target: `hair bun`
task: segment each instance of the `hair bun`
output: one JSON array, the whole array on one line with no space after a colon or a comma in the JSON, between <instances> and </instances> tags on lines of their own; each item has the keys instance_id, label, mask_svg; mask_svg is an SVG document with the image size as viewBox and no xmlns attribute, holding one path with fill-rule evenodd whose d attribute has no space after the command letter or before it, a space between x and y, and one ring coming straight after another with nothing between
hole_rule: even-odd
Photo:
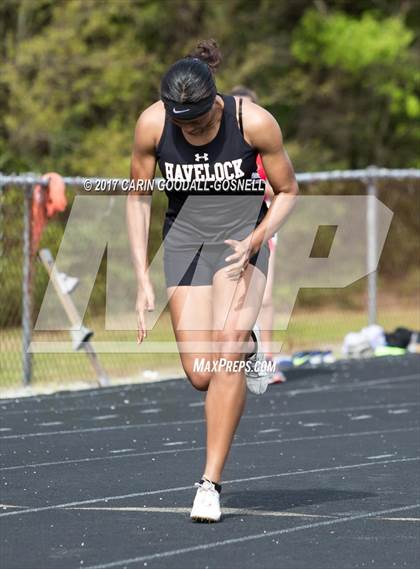
<instances>
[{"instance_id":1,"label":"hair bun","mask_svg":"<svg viewBox=\"0 0 420 569\"><path fill-rule=\"evenodd\" d=\"M190 55L192 57L197 58L207 63L213 73L215 73L222 59L221 53L217 43L214 39L208 39L199 41L196 48Z\"/></svg>"}]
</instances>

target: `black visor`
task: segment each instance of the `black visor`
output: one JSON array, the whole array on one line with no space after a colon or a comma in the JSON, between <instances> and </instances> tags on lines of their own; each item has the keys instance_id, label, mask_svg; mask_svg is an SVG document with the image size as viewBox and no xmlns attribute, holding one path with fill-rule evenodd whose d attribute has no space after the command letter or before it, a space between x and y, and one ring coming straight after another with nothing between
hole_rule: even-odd
<instances>
[{"instance_id":1,"label":"black visor","mask_svg":"<svg viewBox=\"0 0 420 569\"><path fill-rule=\"evenodd\" d=\"M212 108L216 95L216 89L209 96L197 102L186 102L180 103L167 99L163 100L166 112L172 118L180 120L191 120L205 114Z\"/></svg>"}]
</instances>

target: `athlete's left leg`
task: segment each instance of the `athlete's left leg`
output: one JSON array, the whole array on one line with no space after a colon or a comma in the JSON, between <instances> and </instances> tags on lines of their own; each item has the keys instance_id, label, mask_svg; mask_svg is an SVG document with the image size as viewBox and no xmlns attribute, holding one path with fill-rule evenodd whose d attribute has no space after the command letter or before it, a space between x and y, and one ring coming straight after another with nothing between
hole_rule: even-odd
<instances>
[{"instance_id":1,"label":"athlete's left leg","mask_svg":"<svg viewBox=\"0 0 420 569\"><path fill-rule=\"evenodd\" d=\"M269 259L267 278L261 309L257 320L261 330L261 339L264 346L271 346L273 338L274 311L273 300L273 288L275 264L275 249L276 245L273 243ZM263 350L267 359L272 358L271 348Z\"/></svg>"},{"instance_id":2,"label":"athlete's left leg","mask_svg":"<svg viewBox=\"0 0 420 569\"><path fill-rule=\"evenodd\" d=\"M235 371L234 363L238 367L249 349L239 348L238 343L247 346L251 330L258 316L266 282L265 275L257 268L250 264L239 281L232 281L227 278L223 268L215 274L213 281L213 335L215 343L214 360L225 360L232 363L231 367L222 367L216 368L207 391L205 406L207 433L207 446L204 476L214 482L220 481L233 438L246 402L246 384L243 370Z\"/></svg>"}]
</instances>

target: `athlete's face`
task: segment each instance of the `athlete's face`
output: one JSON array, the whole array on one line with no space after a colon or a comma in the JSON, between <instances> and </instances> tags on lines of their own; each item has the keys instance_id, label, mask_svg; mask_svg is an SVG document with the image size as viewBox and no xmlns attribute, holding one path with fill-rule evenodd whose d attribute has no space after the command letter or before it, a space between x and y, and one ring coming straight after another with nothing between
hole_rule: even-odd
<instances>
[{"instance_id":1,"label":"athlete's face","mask_svg":"<svg viewBox=\"0 0 420 569\"><path fill-rule=\"evenodd\" d=\"M192 136L199 136L204 134L208 131L217 123L218 117L217 107L215 105L208 112L192 120L182 120L171 118L172 122L181 128L185 134Z\"/></svg>"}]
</instances>

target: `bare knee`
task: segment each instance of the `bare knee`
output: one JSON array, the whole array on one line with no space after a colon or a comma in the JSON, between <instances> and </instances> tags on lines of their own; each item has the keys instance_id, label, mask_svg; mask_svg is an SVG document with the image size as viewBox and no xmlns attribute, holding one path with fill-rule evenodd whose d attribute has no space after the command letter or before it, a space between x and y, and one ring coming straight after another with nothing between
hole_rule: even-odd
<instances>
[{"instance_id":1,"label":"bare knee","mask_svg":"<svg viewBox=\"0 0 420 569\"><path fill-rule=\"evenodd\" d=\"M187 372L187 376L190 382L194 388L200 391L207 391L208 389L212 374L211 372L197 371L191 370Z\"/></svg>"},{"instance_id":2,"label":"bare knee","mask_svg":"<svg viewBox=\"0 0 420 569\"><path fill-rule=\"evenodd\" d=\"M218 354L218 358L234 359L234 355L237 355L246 352L247 341L249 337L249 331L235 330L229 331L216 331L214 335L214 340L216 344L216 349Z\"/></svg>"}]
</instances>

